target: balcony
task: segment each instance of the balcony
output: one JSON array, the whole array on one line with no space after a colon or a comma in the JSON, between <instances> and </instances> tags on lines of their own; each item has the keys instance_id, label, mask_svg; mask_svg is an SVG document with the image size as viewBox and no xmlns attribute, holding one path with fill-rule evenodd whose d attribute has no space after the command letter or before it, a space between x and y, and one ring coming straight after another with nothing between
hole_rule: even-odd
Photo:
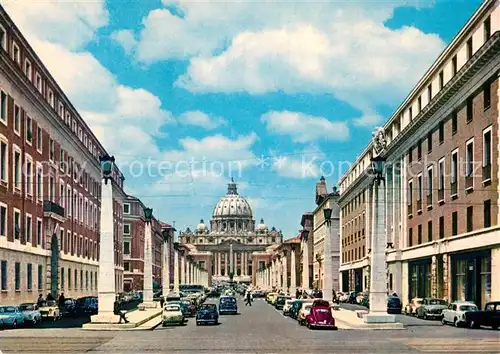
<instances>
[{"instance_id":1,"label":"balcony","mask_svg":"<svg viewBox=\"0 0 500 354\"><path fill-rule=\"evenodd\" d=\"M486 183L491 182L491 164L489 164L487 165L482 167L482 173L483 183Z\"/></svg>"},{"instance_id":2,"label":"balcony","mask_svg":"<svg viewBox=\"0 0 500 354\"><path fill-rule=\"evenodd\" d=\"M444 202L444 189L439 189L438 192L438 202L439 204L443 204Z\"/></svg>"},{"instance_id":3,"label":"balcony","mask_svg":"<svg viewBox=\"0 0 500 354\"><path fill-rule=\"evenodd\" d=\"M427 196L427 209L432 209L433 198L433 194L431 193L430 192Z\"/></svg>"},{"instance_id":4,"label":"balcony","mask_svg":"<svg viewBox=\"0 0 500 354\"><path fill-rule=\"evenodd\" d=\"M419 213L419 215L422 211L422 200L420 199L421 200L417 200L417 213Z\"/></svg>"},{"instance_id":5,"label":"balcony","mask_svg":"<svg viewBox=\"0 0 500 354\"><path fill-rule=\"evenodd\" d=\"M65 215L65 211L63 207L58 204L53 202L49 200L44 200L43 205L44 217L47 218L51 218L56 220L60 222L64 222L66 220Z\"/></svg>"},{"instance_id":6,"label":"balcony","mask_svg":"<svg viewBox=\"0 0 500 354\"><path fill-rule=\"evenodd\" d=\"M457 198L457 182L452 182L450 186L451 188L450 187L451 191L451 194L452 198Z\"/></svg>"},{"instance_id":7,"label":"balcony","mask_svg":"<svg viewBox=\"0 0 500 354\"><path fill-rule=\"evenodd\" d=\"M466 191L470 191L469 192L473 190L473 177L471 176L466 176L465 179L465 187Z\"/></svg>"}]
</instances>

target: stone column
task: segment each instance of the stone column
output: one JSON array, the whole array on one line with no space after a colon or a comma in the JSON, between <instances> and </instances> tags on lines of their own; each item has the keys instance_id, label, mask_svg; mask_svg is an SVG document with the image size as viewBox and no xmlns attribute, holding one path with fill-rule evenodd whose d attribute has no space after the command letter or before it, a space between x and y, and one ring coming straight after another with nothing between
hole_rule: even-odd
<instances>
[{"instance_id":1,"label":"stone column","mask_svg":"<svg viewBox=\"0 0 500 354\"><path fill-rule=\"evenodd\" d=\"M187 262L187 280L186 278L187 284L191 285L192 283L192 263L189 259Z\"/></svg>"},{"instance_id":2,"label":"stone column","mask_svg":"<svg viewBox=\"0 0 500 354\"><path fill-rule=\"evenodd\" d=\"M434 298L438 297L437 296L437 259L435 255L434 254L431 258L431 296Z\"/></svg>"},{"instance_id":3,"label":"stone column","mask_svg":"<svg viewBox=\"0 0 500 354\"><path fill-rule=\"evenodd\" d=\"M181 256L181 261L180 280L180 284L184 284L183 285L187 284L186 279L186 257L184 253L182 253Z\"/></svg>"},{"instance_id":4,"label":"stone column","mask_svg":"<svg viewBox=\"0 0 500 354\"><path fill-rule=\"evenodd\" d=\"M302 290L308 290L310 289L309 278L310 280L309 267L309 256L308 241L307 239L302 242L303 249L302 254L303 252L303 264L302 281L302 285L301 283Z\"/></svg>"},{"instance_id":5,"label":"stone column","mask_svg":"<svg viewBox=\"0 0 500 354\"><path fill-rule=\"evenodd\" d=\"M169 257L170 252L169 241L168 237L164 237L163 249L163 253L162 276L162 295L165 296L170 292L170 255Z\"/></svg>"},{"instance_id":6,"label":"stone column","mask_svg":"<svg viewBox=\"0 0 500 354\"><path fill-rule=\"evenodd\" d=\"M144 255L143 286L143 302L146 306L150 305L153 301L153 282L152 259L152 235L151 222L146 222L145 225Z\"/></svg>"},{"instance_id":7,"label":"stone column","mask_svg":"<svg viewBox=\"0 0 500 354\"><path fill-rule=\"evenodd\" d=\"M274 287L275 285L275 269L274 260L271 260L271 263L269 271L270 275L270 287Z\"/></svg>"},{"instance_id":8,"label":"stone column","mask_svg":"<svg viewBox=\"0 0 500 354\"><path fill-rule=\"evenodd\" d=\"M246 252L243 252L242 255L242 275L245 276L247 275L247 258L248 256Z\"/></svg>"},{"instance_id":9,"label":"stone column","mask_svg":"<svg viewBox=\"0 0 500 354\"><path fill-rule=\"evenodd\" d=\"M367 323L386 323L395 322L395 316L387 314L387 289L386 266L386 253L387 235L385 232L385 181L381 180L378 184L376 180L373 185L375 205L374 206L374 227L372 235L372 246L370 270L370 291L369 295L370 309L370 313L362 318Z\"/></svg>"},{"instance_id":10,"label":"stone column","mask_svg":"<svg viewBox=\"0 0 500 354\"><path fill-rule=\"evenodd\" d=\"M115 276L114 253L114 233L113 208L112 183L104 179L102 181L100 223L100 236L99 255L98 299L99 303L98 314L91 317L92 323L118 323L119 317L114 314L115 291Z\"/></svg>"},{"instance_id":11,"label":"stone column","mask_svg":"<svg viewBox=\"0 0 500 354\"><path fill-rule=\"evenodd\" d=\"M230 246L229 257L230 266L229 269L229 273L232 273L234 276L234 259L233 246L231 242Z\"/></svg>"},{"instance_id":12,"label":"stone column","mask_svg":"<svg viewBox=\"0 0 500 354\"><path fill-rule=\"evenodd\" d=\"M283 276L282 278L283 271L282 262L282 258L280 257L277 261L277 281L278 279L277 285L278 289L283 289Z\"/></svg>"},{"instance_id":13,"label":"stone column","mask_svg":"<svg viewBox=\"0 0 500 354\"><path fill-rule=\"evenodd\" d=\"M332 256L331 233L331 226L332 220L327 220L329 221L325 221L324 226L326 230L324 241L324 261L323 268L324 266L323 275L323 286L322 290L323 294L323 299L328 301L332 301L333 283L333 271ZM333 217L333 211L332 214Z\"/></svg>"},{"instance_id":14,"label":"stone column","mask_svg":"<svg viewBox=\"0 0 500 354\"><path fill-rule=\"evenodd\" d=\"M291 254L290 253L291 261L291 272L290 291L290 295L294 296L296 292L296 262L295 245L292 245Z\"/></svg>"},{"instance_id":15,"label":"stone column","mask_svg":"<svg viewBox=\"0 0 500 354\"><path fill-rule=\"evenodd\" d=\"M224 253L224 264L225 276L228 277L229 275L229 257L228 253Z\"/></svg>"},{"instance_id":16,"label":"stone column","mask_svg":"<svg viewBox=\"0 0 500 354\"><path fill-rule=\"evenodd\" d=\"M289 289L288 286L288 264L287 260L288 254L287 250L284 251L283 259L282 270L283 278L283 282L282 287L284 292L287 293L288 293Z\"/></svg>"},{"instance_id":17,"label":"stone column","mask_svg":"<svg viewBox=\"0 0 500 354\"><path fill-rule=\"evenodd\" d=\"M176 242L174 245L175 250L174 251L174 293L179 294L180 290L179 288L180 277L182 273L180 275L179 268L179 254L178 245Z\"/></svg>"},{"instance_id":18,"label":"stone column","mask_svg":"<svg viewBox=\"0 0 500 354\"><path fill-rule=\"evenodd\" d=\"M220 278L222 269L221 264L221 253L219 252L216 253L217 261L217 269L216 273Z\"/></svg>"}]
</instances>

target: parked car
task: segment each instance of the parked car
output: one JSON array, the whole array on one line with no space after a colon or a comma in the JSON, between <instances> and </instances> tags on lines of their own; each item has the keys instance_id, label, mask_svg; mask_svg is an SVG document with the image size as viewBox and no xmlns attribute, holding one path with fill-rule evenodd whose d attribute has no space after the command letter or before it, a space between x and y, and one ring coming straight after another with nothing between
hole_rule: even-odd
<instances>
[{"instance_id":1,"label":"parked car","mask_svg":"<svg viewBox=\"0 0 500 354\"><path fill-rule=\"evenodd\" d=\"M75 308L77 315L82 316L89 316L94 315L98 313L98 298L93 296L87 296L89 297L84 297L77 299L77 302Z\"/></svg>"},{"instance_id":2,"label":"parked car","mask_svg":"<svg viewBox=\"0 0 500 354\"><path fill-rule=\"evenodd\" d=\"M356 300L356 293L354 292L350 292L348 297L347 302L351 304L355 304L357 303Z\"/></svg>"},{"instance_id":3,"label":"parked car","mask_svg":"<svg viewBox=\"0 0 500 354\"><path fill-rule=\"evenodd\" d=\"M63 305L61 308L62 316L77 316L77 302L76 300L71 298L66 298Z\"/></svg>"},{"instance_id":4,"label":"parked car","mask_svg":"<svg viewBox=\"0 0 500 354\"><path fill-rule=\"evenodd\" d=\"M306 324L306 317L309 313L311 309L312 305L312 301L307 301L309 302L303 302L301 307L298 313L298 320L299 324L303 326L304 325Z\"/></svg>"},{"instance_id":5,"label":"parked car","mask_svg":"<svg viewBox=\"0 0 500 354\"><path fill-rule=\"evenodd\" d=\"M40 322L41 322L41 314L37 304L29 303L19 305L20 309L24 316L25 322L32 323L30 324L35 325Z\"/></svg>"},{"instance_id":6,"label":"parked car","mask_svg":"<svg viewBox=\"0 0 500 354\"><path fill-rule=\"evenodd\" d=\"M283 307L283 315L285 316L289 316L292 308L293 303L296 301L294 298L289 298L288 300L287 298Z\"/></svg>"},{"instance_id":7,"label":"parked car","mask_svg":"<svg viewBox=\"0 0 500 354\"><path fill-rule=\"evenodd\" d=\"M164 327L170 324L184 325L184 316L181 310L181 308L179 304L175 304L169 303L164 307L162 315L162 324Z\"/></svg>"},{"instance_id":8,"label":"parked car","mask_svg":"<svg viewBox=\"0 0 500 354\"><path fill-rule=\"evenodd\" d=\"M187 311L187 316L192 317L196 316L197 308L193 300L181 300L182 304L186 307Z\"/></svg>"},{"instance_id":9,"label":"parked car","mask_svg":"<svg viewBox=\"0 0 500 354\"><path fill-rule=\"evenodd\" d=\"M416 314L418 318L429 319L434 319L442 317L442 311L448 308L448 304L445 300L441 299L431 298L424 298L421 305L417 310Z\"/></svg>"},{"instance_id":10,"label":"parked car","mask_svg":"<svg viewBox=\"0 0 500 354\"><path fill-rule=\"evenodd\" d=\"M289 316L293 319L297 320L299 311L302 306L302 304L304 301L304 299L297 299L293 301L293 302L290 309Z\"/></svg>"},{"instance_id":11,"label":"parked car","mask_svg":"<svg viewBox=\"0 0 500 354\"><path fill-rule=\"evenodd\" d=\"M42 319L46 318L55 321L59 320L61 317L61 313L59 308L57 302L53 300L48 300L50 301L44 301L39 308L41 315Z\"/></svg>"},{"instance_id":12,"label":"parked car","mask_svg":"<svg viewBox=\"0 0 500 354\"><path fill-rule=\"evenodd\" d=\"M214 304L204 304L202 305L201 305L197 313L196 314L196 325L199 325L203 323L207 323L217 325L219 316L217 308L218 307Z\"/></svg>"},{"instance_id":13,"label":"parked car","mask_svg":"<svg viewBox=\"0 0 500 354\"><path fill-rule=\"evenodd\" d=\"M312 303L309 313L306 316L306 325L309 329L320 328L326 328L336 330L335 321L332 315L331 308L331 304L327 301L321 300L317 300Z\"/></svg>"},{"instance_id":14,"label":"parked car","mask_svg":"<svg viewBox=\"0 0 500 354\"><path fill-rule=\"evenodd\" d=\"M479 328L482 326L492 327L496 331L500 326L500 302L491 302L486 304L484 310L473 311L465 313L465 322L469 328Z\"/></svg>"},{"instance_id":15,"label":"parked car","mask_svg":"<svg viewBox=\"0 0 500 354\"><path fill-rule=\"evenodd\" d=\"M267 303L272 304L273 304L274 300L278 294L273 292L267 294L266 299Z\"/></svg>"},{"instance_id":16,"label":"parked car","mask_svg":"<svg viewBox=\"0 0 500 354\"><path fill-rule=\"evenodd\" d=\"M285 304L286 300L290 300L292 298L289 296L285 296L279 295L276 299L275 304L274 302L274 307L278 310L282 310Z\"/></svg>"},{"instance_id":17,"label":"parked car","mask_svg":"<svg viewBox=\"0 0 500 354\"><path fill-rule=\"evenodd\" d=\"M232 296L221 296L219 300L219 313L220 315L225 314L237 314L238 310L236 297Z\"/></svg>"},{"instance_id":18,"label":"parked car","mask_svg":"<svg viewBox=\"0 0 500 354\"><path fill-rule=\"evenodd\" d=\"M23 325L25 322L25 317L23 313L18 306L0 306L0 326L5 327L17 328L19 325Z\"/></svg>"},{"instance_id":19,"label":"parked car","mask_svg":"<svg viewBox=\"0 0 500 354\"><path fill-rule=\"evenodd\" d=\"M411 299L410 303L405 306L405 314L415 316L419 307L422 305L423 298L414 298L412 299Z\"/></svg>"},{"instance_id":20,"label":"parked car","mask_svg":"<svg viewBox=\"0 0 500 354\"><path fill-rule=\"evenodd\" d=\"M467 312L476 311L478 310L477 306L474 303L465 301L457 301L450 304L447 309L442 311L443 316L442 317L442 324L453 323L457 327L466 324L466 319L465 315Z\"/></svg>"},{"instance_id":21,"label":"parked car","mask_svg":"<svg viewBox=\"0 0 500 354\"><path fill-rule=\"evenodd\" d=\"M389 296L387 299L387 313L392 314L401 314L402 310L402 303L398 296Z\"/></svg>"}]
</instances>

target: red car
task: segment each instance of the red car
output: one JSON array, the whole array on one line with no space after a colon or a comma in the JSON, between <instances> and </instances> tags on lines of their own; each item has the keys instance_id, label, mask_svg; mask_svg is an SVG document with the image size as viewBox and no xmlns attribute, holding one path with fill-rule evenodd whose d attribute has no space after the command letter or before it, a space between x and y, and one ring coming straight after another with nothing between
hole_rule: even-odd
<instances>
[{"instance_id":1,"label":"red car","mask_svg":"<svg viewBox=\"0 0 500 354\"><path fill-rule=\"evenodd\" d=\"M188 309L188 316L194 317L196 314L197 310L196 306L193 301L189 300L184 300L183 303L185 303L185 304Z\"/></svg>"},{"instance_id":2,"label":"red car","mask_svg":"<svg viewBox=\"0 0 500 354\"><path fill-rule=\"evenodd\" d=\"M320 328L324 328L334 330L338 329L335 325L335 320L332 315L331 308L329 302L321 300L316 300L311 307L310 313L306 317L306 324L309 329Z\"/></svg>"}]
</instances>

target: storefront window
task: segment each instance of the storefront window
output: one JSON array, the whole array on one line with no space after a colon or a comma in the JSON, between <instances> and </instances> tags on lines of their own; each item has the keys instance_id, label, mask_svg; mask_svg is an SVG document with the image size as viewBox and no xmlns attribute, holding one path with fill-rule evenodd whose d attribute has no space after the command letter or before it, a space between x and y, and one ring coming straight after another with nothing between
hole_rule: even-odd
<instances>
[{"instance_id":1,"label":"storefront window","mask_svg":"<svg viewBox=\"0 0 500 354\"><path fill-rule=\"evenodd\" d=\"M456 298L453 300L460 301L465 301L466 299L466 274L467 260L463 259L459 260L456 261L455 289Z\"/></svg>"},{"instance_id":2,"label":"storefront window","mask_svg":"<svg viewBox=\"0 0 500 354\"><path fill-rule=\"evenodd\" d=\"M481 308L484 308L485 304L491 301L491 258L487 257L481 258L480 278L481 288L480 290L483 295L481 301Z\"/></svg>"}]
</instances>

